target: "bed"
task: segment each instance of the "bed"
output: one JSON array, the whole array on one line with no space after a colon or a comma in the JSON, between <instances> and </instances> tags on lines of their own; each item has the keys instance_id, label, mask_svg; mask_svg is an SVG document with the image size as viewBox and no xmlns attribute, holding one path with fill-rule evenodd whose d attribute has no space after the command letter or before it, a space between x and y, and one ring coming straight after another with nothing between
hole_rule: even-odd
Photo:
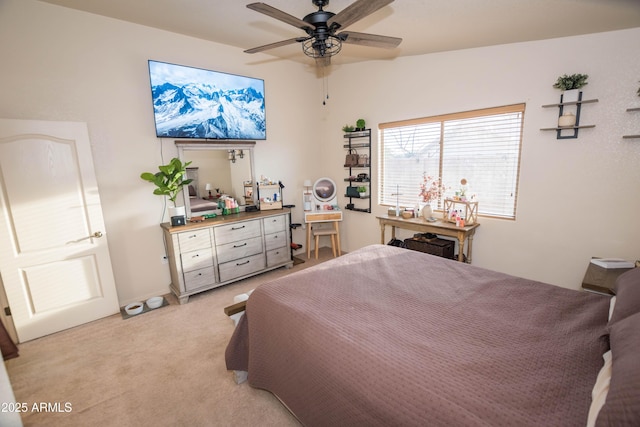
<instances>
[{"instance_id":1,"label":"bed","mask_svg":"<svg viewBox=\"0 0 640 427\"><path fill-rule=\"evenodd\" d=\"M214 213L218 208L217 203L217 199L209 199L201 198L198 193L198 185L197 181L193 181L195 182L188 186L189 194L189 204L192 215L196 214L199 215L207 213Z\"/></svg>"},{"instance_id":2,"label":"bed","mask_svg":"<svg viewBox=\"0 0 640 427\"><path fill-rule=\"evenodd\" d=\"M626 294L618 290L613 311L610 297L572 290L512 276L410 250L384 245L373 245L259 286L253 291L225 352L228 370L247 371L250 386L268 390L278 397L303 425L422 426L543 426L640 425L640 363L640 268L620 276L621 283L627 278Z\"/></svg>"}]
</instances>

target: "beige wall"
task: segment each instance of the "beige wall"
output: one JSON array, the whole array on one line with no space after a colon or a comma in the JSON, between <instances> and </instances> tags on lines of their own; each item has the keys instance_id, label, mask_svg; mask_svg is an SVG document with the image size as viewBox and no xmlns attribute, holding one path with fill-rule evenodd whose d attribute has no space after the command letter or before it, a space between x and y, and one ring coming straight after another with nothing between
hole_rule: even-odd
<instances>
[{"instance_id":1,"label":"beige wall","mask_svg":"<svg viewBox=\"0 0 640 427\"><path fill-rule=\"evenodd\" d=\"M640 53L640 28L631 30L402 58L392 61L361 63L337 69L331 77L331 104L325 119L325 139L333 143L341 138L341 125L363 116L375 129L376 123L526 102L517 221L481 219L474 245L473 264L571 288L579 288L590 258L594 256L640 259L640 198L637 193L640 182L640 139L622 139L622 135L640 133L640 113L625 112L627 108L640 106L640 98L635 94L639 87ZM583 73L589 75L589 84L583 89L585 98L598 98L599 103L584 105L580 123L597 125L594 129L580 130L578 139L557 140L554 132L539 131L557 124L557 110L540 106L559 102L560 92L552 87L557 77L564 74ZM375 215L347 214L343 244L349 250L380 240ZM337 150L330 154L332 164L339 165L345 155ZM340 167L334 167L333 178L339 178L343 172ZM376 208L376 214L384 213L385 208Z\"/></svg>"},{"instance_id":2,"label":"beige wall","mask_svg":"<svg viewBox=\"0 0 640 427\"><path fill-rule=\"evenodd\" d=\"M139 178L140 172L156 170L163 158L165 163L177 154L173 140L155 138L147 60L152 59L261 78L266 82L268 141L258 141L255 151L255 173L285 182L285 201L302 191L302 178L313 166L303 164L308 154L318 157L320 144L315 112L319 108L316 100L304 95L315 82L315 75L300 64L244 54L238 49L30 0L0 0L0 56L2 63L0 83L0 117L23 119L77 121L88 123L114 273L121 304L167 292L170 279L168 266L161 264L164 247L159 224L163 215L163 199L152 194L153 186Z\"/></svg>"},{"instance_id":3,"label":"beige wall","mask_svg":"<svg viewBox=\"0 0 640 427\"><path fill-rule=\"evenodd\" d=\"M301 223L300 198L303 180L328 176L341 183L344 177L341 126L362 116L373 126L380 122L522 102L527 102L519 204L517 221L483 220L474 247L474 264L577 289L590 255L640 257L639 199L632 194L639 181L640 140L621 140L621 134L640 132L640 119L624 109L640 104L637 96L638 78L640 29L578 37L412 57L382 62L367 62L334 68L329 78L330 99L322 106L322 83L309 67L263 55L249 56L234 48L29 0L0 0L0 57L3 63L0 84L0 117L25 119L82 121L88 123L118 293L122 304L169 290L169 268L160 263L164 250L159 224L162 214L162 200L152 194L152 187L138 176L177 154L172 140L155 139L147 66L148 58L261 78L266 82L268 141L258 141L255 156L256 174L284 181L284 203L298 204L293 220ZM538 130L555 124L555 112L539 106L557 102L560 93L550 87L559 74L578 72L590 74L585 96L599 98L600 102L584 108L583 122L597 124L597 128L582 131L578 140L557 141L552 133ZM352 250L380 239L374 214L347 212L343 229L343 249ZM303 242L303 230L296 230L295 241Z\"/></svg>"}]
</instances>

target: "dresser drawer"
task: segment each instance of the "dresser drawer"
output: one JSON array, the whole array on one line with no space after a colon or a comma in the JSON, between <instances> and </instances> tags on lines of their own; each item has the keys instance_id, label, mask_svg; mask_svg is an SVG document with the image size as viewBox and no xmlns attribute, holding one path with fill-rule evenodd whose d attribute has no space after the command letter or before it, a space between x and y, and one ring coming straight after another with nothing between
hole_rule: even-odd
<instances>
[{"instance_id":1,"label":"dresser drawer","mask_svg":"<svg viewBox=\"0 0 640 427\"><path fill-rule=\"evenodd\" d=\"M211 266L213 268L213 254L211 248L207 248L181 254L182 270L185 272L203 268Z\"/></svg>"},{"instance_id":2,"label":"dresser drawer","mask_svg":"<svg viewBox=\"0 0 640 427\"><path fill-rule=\"evenodd\" d=\"M284 231L286 226L286 218L284 214L279 216L264 218L263 221L264 233L267 234L274 233L280 231Z\"/></svg>"},{"instance_id":3,"label":"dresser drawer","mask_svg":"<svg viewBox=\"0 0 640 427\"><path fill-rule=\"evenodd\" d=\"M261 236L260 220L253 220L249 221L244 221L216 227L214 229L214 233L216 245L220 245L250 238Z\"/></svg>"},{"instance_id":4,"label":"dresser drawer","mask_svg":"<svg viewBox=\"0 0 640 427\"><path fill-rule=\"evenodd\" d=\"M180 252L183 253L203 248L209 248L213 245L211 243L210 230L208 229L203 229L180 233L178 235L178 241L180 248Z\"/></svg>"},{"instance_id":5,"label":"dresser drawer","mask_svg":"<svg viewBox=\"0 0 640 427\"><path fill-rule=\"evenodd\" d=\"M219 273L220 281L223 282L259 271L266 268L265 256L263 253L255 255L229 262L219 264Z\"/></svg>"},{"instance_id":6,"label":"dresser drawer","mask_svg":"<svg viewBox=\"0 0 640 427\"><path fill-rule=\"evenodd\" d=\"M267 252L267 267L269 267L290 261L291 261L291 257L290 250L286 247L281 247L283 248L274 249Z\"/></svg>"},{"instance_id":7,"label":"dresser drawer","mask_svg":"<svg viewBox=\"0 0 640 427\"><path fill-rule=\"evenodd\" d=\"M287 240L287 234L283 231L265 235L266 250L268 251L272 249L280 248L286 246Z\"/></svg>"},{"instance_id":8,"label":"dresser drawer","mask_svg":"<svg viewBox=\"0 0 640 427\"><path fill-rule=\"evenodd\" d=\"M261 236L222 245L217 245L216 248L218 263L223 263L263 252L263 246Z\"/></svg>"},{"instance_id":9,"label":"dresser drawer","mask_svg":"<svg viewBox=\"0 0 640 427\"><path fill-rule=\"evenodd\" d=\"M215 271L213 266L205 268L196 270L184 273L184 279L186 291L189 291L205 286L215 283Z\"/></svg>"}]
</instances>

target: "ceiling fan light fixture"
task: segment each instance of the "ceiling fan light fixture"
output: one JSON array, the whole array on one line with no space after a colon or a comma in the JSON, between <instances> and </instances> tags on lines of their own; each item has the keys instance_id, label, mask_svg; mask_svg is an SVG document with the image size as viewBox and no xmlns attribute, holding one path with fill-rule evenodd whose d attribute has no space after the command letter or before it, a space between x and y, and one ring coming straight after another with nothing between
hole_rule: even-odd
<instances>
[{"instance_id":1,"label":"ceiling fan light fixture","mask_svg":"<svg viewBox=\"0 0 640 427\"><path fill-rule=\"evenodd\" d=\"M324 58L333 56L340 52L342 45L342 41L340 38L333 35L326 35L322 40L316 37L307 39L302 41L302 48L305 55L314 58Z\"/></svg>"}]
</instances>

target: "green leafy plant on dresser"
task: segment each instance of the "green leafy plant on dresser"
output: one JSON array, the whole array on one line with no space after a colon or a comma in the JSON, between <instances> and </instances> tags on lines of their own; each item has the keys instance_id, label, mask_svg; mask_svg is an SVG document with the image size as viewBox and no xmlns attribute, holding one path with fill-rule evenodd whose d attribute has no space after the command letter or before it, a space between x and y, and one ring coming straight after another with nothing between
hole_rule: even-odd
<instances>
[{"instance_id":1,"label":"green leafy plant on dresser","mask_svg":"<svg viewBox=\"0 0 640 427\"><path fill-rule=\"evenodd\" d=\"M153 192L153 194L165 196L176 206L176 199L183 186L190 184L194 180L190 179L186 179L187 167L193 162L187 162L183 163L177 158L173 158L168 164L159 166L159 172L154 173L148 172L143 172L140 176L142 179L152 183L157 187Z\"/></svg>"}]
</instances>

